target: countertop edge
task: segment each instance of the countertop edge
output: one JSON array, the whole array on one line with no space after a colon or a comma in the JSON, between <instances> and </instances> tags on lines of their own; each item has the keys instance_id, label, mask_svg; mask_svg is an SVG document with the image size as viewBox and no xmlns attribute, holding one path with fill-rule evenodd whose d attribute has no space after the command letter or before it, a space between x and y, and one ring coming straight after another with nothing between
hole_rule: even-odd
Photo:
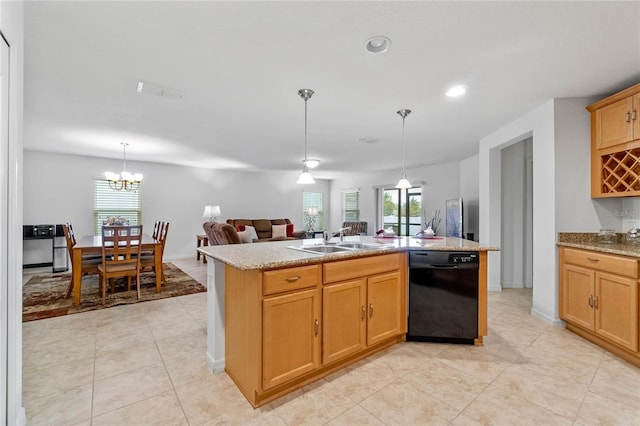
<instances>
[{"instance_id":1,"label":"countertop edge","mask_svg":"<svg viewBox=\"0 0 640 426\"><path fill-rule=\"evenodd\" d=\"M560 246L595 251L605 253L625 256L639 258L640 260L640 246L632 246L621 244L608 244L588 243L566 242L558 242L557 245Z\"/></svg>"}]
</instances>

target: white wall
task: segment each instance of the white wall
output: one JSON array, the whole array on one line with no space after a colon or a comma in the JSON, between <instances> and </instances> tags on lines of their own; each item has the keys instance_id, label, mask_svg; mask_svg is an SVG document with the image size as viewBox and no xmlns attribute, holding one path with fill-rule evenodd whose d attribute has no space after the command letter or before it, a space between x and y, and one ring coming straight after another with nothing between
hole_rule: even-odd
<instances>
[{"instance_id":1,"label":"white wall","mask_svg":"<svg viewBox=\"0 0 640 426\"><path fill-rule=\"evenodd\" d=\"M590 116L585 107L601 98L564 98L555 100L555 163L556 183L555 187L556 225L558 232L597 232L601 228L610 228L620 231L622 226L622 198L597 199L591 199L590 190L591 173L590 164Z\"/></svg>"},{"instance_id":2,"label":"white wall","mask_svg":"<svg viewBox=\"0 0 640 426\"><path fill-rule=\"evenodd\" d=\"M222 216L219 221L229 218L289 218L295 225L296 230L303 230L302 209L302 191L325 192L325 211L327 206L329 182L317 179L315 185L296 185L298 173L285 173L269 172L255 173L197 168L142 162L127 161L127 171L144 173L142 189L143 224L149 234L156 219L171 222L165 250L166 259L195 256L195 235L203 233L202 224L209 219L201 217L205 205L215 204L221 206ZM106 170L118 169L121 164L118 160L47 153L25 150L24 161L25 175L30 177L24 183L24 224L30 224L72 222L77 236L93 234L93 178L98 177Z\"/></svg>"},{"instance_id":3,"label":"white wall","mask_svg":"<svg viewBox=\"0 0 640 426\"><path fill-rule=\"evenodd\" d=\"M1 170L0 183L7 188L8 196L7 221L6 226L9 232L1 238L3 256L7 259L7 270L0 273L7 277L8 283L2 290L0 300L0 424L21 425L26 423L25 411L22 405L22 272L21 266L22 236L20 230L22 211L22 162L23 94L23 61L24 43L23 2L0 1L0 31L10 47L9 58L9 129L3 128L0 131L8 133L8 157L6 163L9 168Z\"/></svg>"},{"instance_id":4,"label":"white wall","mask_svg":"<svg viewBox=\"0 0 640 426\"><path fill-rule=\"evenodd\" d=\"M473 233L475 242L479 240L479 183L478 179L479 173L479 155L475 155L460 162L460 195L463 199L463 229L465 236L469 233Z\"/></svg>"},{"instance_id":5,"label":"white wall","mask_svg":"<svg viewBox=\"0 0 640 426\"><path fill-rule=\"evenodd\" d=\"M330 198L331 210L329 224L331 230L339 228L342 222L341 211L341 193L347 189L360 188L361 220L368 222L368 233L371 235L375 233L375 216L376 212L375 191L373 187L383 185L394 187L400 177L398 170L373 173L346 173L331 182L330 186L331 200ZM441 212L440 216L442 220L441 225L442 232L444 232L445 212L445 200L460 197L460 174L459 170L460 164L456 162L406 169L407 179L412 183L422 181L422 204L428 220L431 216L431 212L437 209Z\"/></svg>"}]
</instances>

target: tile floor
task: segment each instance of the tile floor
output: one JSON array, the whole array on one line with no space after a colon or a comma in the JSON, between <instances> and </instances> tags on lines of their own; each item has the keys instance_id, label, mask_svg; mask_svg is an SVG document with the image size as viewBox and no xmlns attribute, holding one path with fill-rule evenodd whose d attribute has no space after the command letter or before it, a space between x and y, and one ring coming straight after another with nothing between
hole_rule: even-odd
<instances>
[{"instance_id":1,"label":"tile floor","mask_svg":"<svg viewBox=\"0 0 640 426\"><path fill-rule=\"evenodd\" d=\"M254 411L224 372L212 375L204 364L206 325L206 293L191 295L25 323L23 327L24 360L23 399L29 425L299 425L303 424L350 425L422 425L441 424L464 425L640 425L640 370L559 327L552 327L529 315L532 292L525 290L508 290L489 294L489 334L483 347L419 343L402 343ZM198 280L205 280L206 267L193 258L173 262Z\"/></svg>"}]
</instances>

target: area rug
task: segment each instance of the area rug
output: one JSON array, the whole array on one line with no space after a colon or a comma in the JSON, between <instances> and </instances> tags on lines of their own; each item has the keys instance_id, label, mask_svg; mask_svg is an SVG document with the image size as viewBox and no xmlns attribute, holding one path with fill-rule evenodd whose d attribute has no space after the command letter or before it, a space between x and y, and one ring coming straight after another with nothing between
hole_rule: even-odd
<instances>
[{"instance_id":1,"label":"area rug","mask_svg":"<svg viewBox=\"0 0 640 426\"><path fill-rule=\"evenodd\" d=\"M115 287L115 291L112 295L109 288L107 294L107 300L103 306L102 302L102 295L98 292L98 275L85 275L82 280L81 306L73 306L73 295L65 299L70 279L70 273L56 274L40 274L32 276L23 287L23 322L106 308L119 305L129 304L197 293L206 292L206 287L195 280L171 263L164 263L164 270L166 281L160 293L156 293L155 282L155 273L143 273L141 277L141 299L136 298L135 284L132 285L132 291L127 291L126 278L113 280Z\"/></svg>"}]
</instances>

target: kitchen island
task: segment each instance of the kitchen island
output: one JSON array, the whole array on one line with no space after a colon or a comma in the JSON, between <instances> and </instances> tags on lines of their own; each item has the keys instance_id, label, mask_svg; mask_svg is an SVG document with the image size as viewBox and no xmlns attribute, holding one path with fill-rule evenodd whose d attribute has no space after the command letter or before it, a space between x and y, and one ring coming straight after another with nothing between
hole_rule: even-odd
<instances>
[{"instance_id":1,"label":"kitchen island","mask_svg":"<svg viewBox=\"0 0 640 426\"><path fill-rule=\"evenodd\" d=\"M344 244L352 243L353 249L319 254L303 251L325 243L321 240L303 240L250 244L202 247L199 251L212 259L208 263L208 313L206 362L212 371L226 371L254 407L259 406L405 339L407 328L407 252L412 250L478 252L480 260L478 276L478 335L474 342L480 345L487 332L487 251L497 249L459 238L422 239L411 237L389 238L361 237L345 237ZM330 243L339 243L336 237Z\"/></svg>"}]
</instances>

